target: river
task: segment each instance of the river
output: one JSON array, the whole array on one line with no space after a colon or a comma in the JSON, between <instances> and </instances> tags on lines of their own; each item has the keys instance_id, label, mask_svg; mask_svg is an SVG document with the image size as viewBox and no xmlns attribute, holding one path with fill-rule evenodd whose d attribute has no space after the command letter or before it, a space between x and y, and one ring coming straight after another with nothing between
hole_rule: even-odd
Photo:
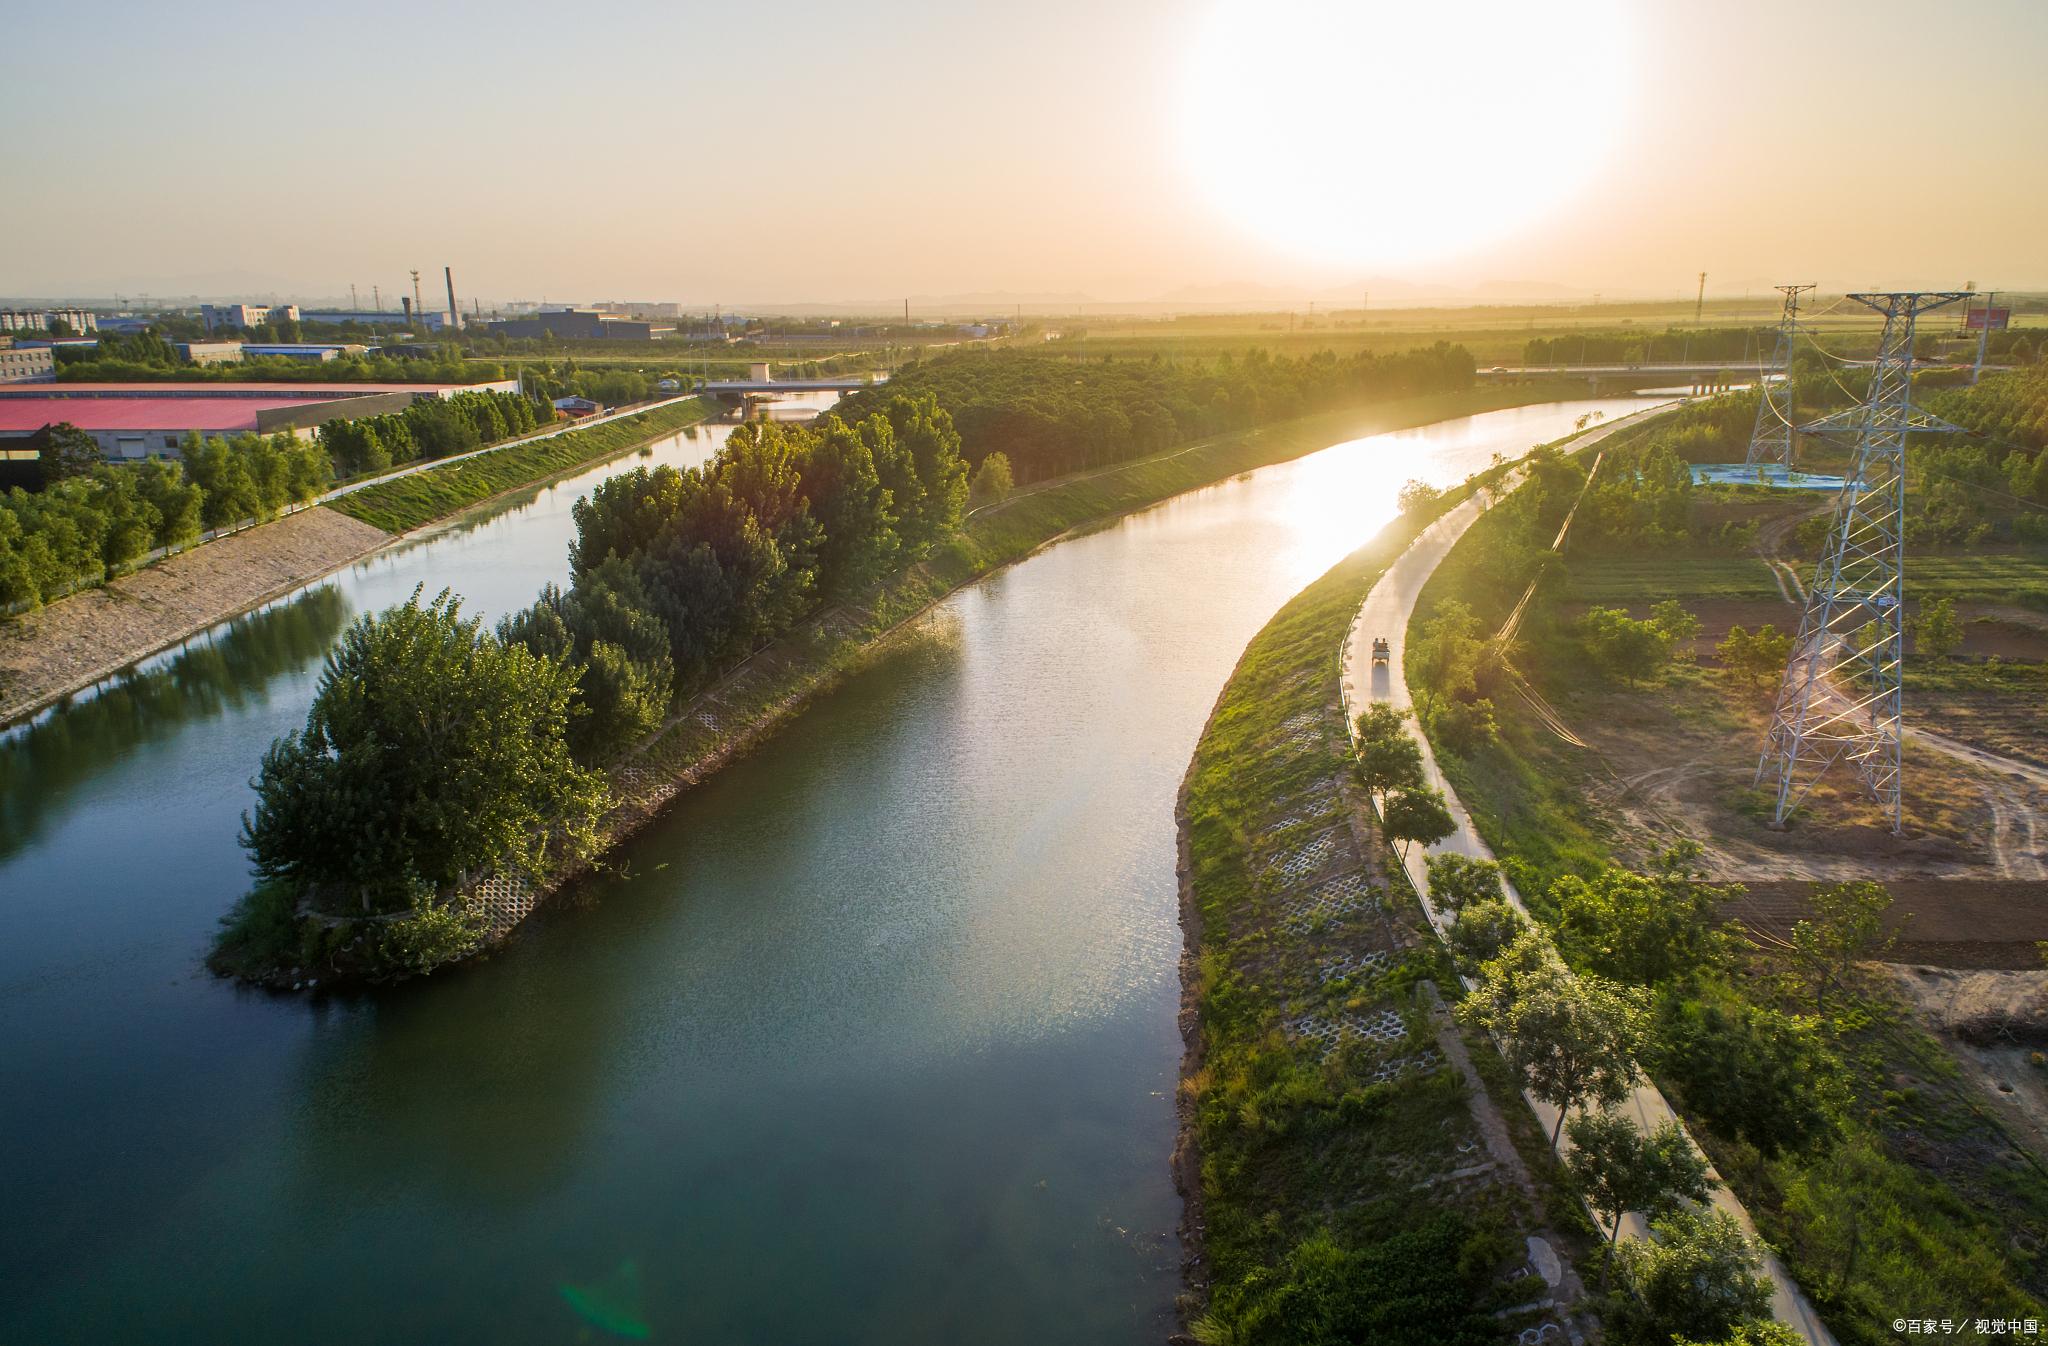
<instances>
[{"instance_id":1,"label":"river","mask_svg":"<svg viewBox=\"0 0 2048 1346\"><path fill-rule=\"evenodd\" d=\"M0 739L0 1342L227 1341L1159 1342L1178 1286L1177 1203L1167 1168L1178 1057L1173 796L1209 708L1245 643L1284 600L1382 527L1408 477L1446 484L1628 398L1511 409L1351 442L1180 497L1044 552L950 598L866 670L620 848L614 866L485 962L373 997L281 998L220 983L198 966L214 922L247 880L235 833L263 747L302 720L324 652L351 616L446 584L492 618L565 576L570 502L619 462L376 557ZM724 433L709 426L659 447L657 459L696 462Z\"/></svg>"}]
</instances>

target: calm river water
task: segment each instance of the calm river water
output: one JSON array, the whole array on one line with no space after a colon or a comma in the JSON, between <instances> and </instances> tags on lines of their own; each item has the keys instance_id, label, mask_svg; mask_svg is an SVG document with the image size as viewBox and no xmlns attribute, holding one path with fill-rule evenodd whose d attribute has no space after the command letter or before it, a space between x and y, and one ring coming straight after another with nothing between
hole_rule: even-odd
<instances>
[{"instance_id":1,"label":"calm river water","mask_svg":"<svg viewBox=\"0 0 2048 1346\"><path fill-rule=\"evenodd\" d=\"M324 651L351 616L445 584L493 618L565 575L570 503L611 464L490 518L373 559L2 739L0 754L0 1342L247 1341L1158 1342L1177 1287L1176 1202L1167 1167L1178 1056L1173 798L1202 722L1242 648L1280 603L1380 528L1406 478L1443 482L1565 431L1578 415L1639 405L1611 398L1502 411L1352 442L1182 497L1060 546L955 596L873 667L679 804L617 855L618 869L484 963L373 998L281 999L216 982L198 966L214 922L247 880L235 830L263 747L302 720ZM723 433L708 427L656 450L665 461L700 460Z\"/></svg>"}]
</instances>

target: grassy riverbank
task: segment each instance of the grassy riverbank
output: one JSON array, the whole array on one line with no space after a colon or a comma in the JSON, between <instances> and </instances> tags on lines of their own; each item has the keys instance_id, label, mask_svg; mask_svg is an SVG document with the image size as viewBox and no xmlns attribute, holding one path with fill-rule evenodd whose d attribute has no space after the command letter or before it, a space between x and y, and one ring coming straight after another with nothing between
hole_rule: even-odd
<instances>
[{"instance_id":1,"label":"grassy riverbank","mask_svg":"<svg viewBox=\"0 0 2048 1346\"><path fill-rule=\"evenodd\" d=\"M1920 1023L1883 967L1867 963L1824 998L1784 941L1761 935L1730 950L1723 961L1654 987L1660 1028L1645 1057L1657 1081L1841 1342L1891 1341L1890 1322L1914 1303L1967 1304L1969 1317L2038 1316L2047 1285L2048 1177L1994 1099L1979 1092ZM1941 764L1907 753L1922 798L1908 794L1911 843L1890 838L1848 781L1834 787L1790 833L1768 833L1747 798L1769 688L1739 686L1714 664L1713 641L1754 603L1780 624L1796 626L1799 609L1782 598L1756 557L1608 543L1599 556L1572 554L1553 565L1523 621L1512 662L1547 707L1541 711L1498 673L1480 676L1499 732L1463 746L1436 741L1438 762L1538 916L1556 928L1559 880L1644 863L1649 852L1687 834L1705 842L1718 878L1763 881L1812 872L1879 880L1928 860L1966 786L1937 790L1926 785ZM1516 555L1519 512L1503 505L1476 523L1430 580L1408 631L1410 651L1451 601L1469 606L1481 635L1496 629L1529 577L1527 566L1505 573L1499 558ZM1695 654L1641 679L1603 675L1577 624L1588 601L1620 602L1642 617L1650 601L1673 598L1704 620ZM1774 1062L1791 1069L1767 1087L1760 1083Z\"/></svg>"},{"instance_id":2,"label":"grassy riverbank","mask_svg":"<svg viewBox=\"0 0 2048 1346\"><path fill-rule=\"evenodd\" d=\"M1546 1316L1544 1285L1523 1273L1528 1234L1583 1239L1583 1218L1558 1192L1547 1150L1488 1051L1472 1051L1442 1012L1435 987L1452 974L1351 778L1336 654L1366 592L1430 519L1465 496L1450 491L1427 515L1403 517L1292 600L1248 646L1196 748L1181 801L1186 1062L1180 1094L1183 1135L1176 1167L1188 1204L1189 1315L1203 1341L1364 1340L1391 1343L1488 1343ZM1326 1323L1327 1337L1297 1335L1307 1321Z\"/></svg>"},{"instance_id":3,"label":"grassy riverbank","mask_svg":"<svg viewBox=\"0 0 2048 1346\"><path fill-rule=\"evenodd\" d=\"M330 503L327 507L369 523L389 533L400 534L520 487L535 484L656 440L708 418L712 407L700 398L485 453L353 492Z\"/></svg>"}]
</instances>

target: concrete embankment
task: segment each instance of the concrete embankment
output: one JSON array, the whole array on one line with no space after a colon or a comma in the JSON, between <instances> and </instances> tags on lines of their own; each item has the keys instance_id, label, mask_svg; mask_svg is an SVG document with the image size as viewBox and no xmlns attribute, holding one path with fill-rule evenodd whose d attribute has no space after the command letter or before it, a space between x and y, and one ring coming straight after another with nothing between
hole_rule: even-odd
<instances>
[{"instance_id":1,"label":"concrete embankment","mask_svg":"<svg viewBox=\"0 0 2048 1346\"><path fill-rule=\"evenodd\" d=\"M370 553L393 540L385 531L320 506L226 537L92 589L82 591L0 625L0 725L19 720L138 661Z\"/></svg>"},{"instance_id":2,"label":"concrete embankment","mask_svg":"<svg viewBox=\"0 0 2048 1346\"><path fill-rule=\"evenodd\" d=\"M105 584L81 590L0 624L0 727L32 716L60 700L225 621L326 576L430 522L491 507L493 502L631 452L701 420L707 409L694 397L665 401L407 468L332 490L317 504L266 523L214 538Z\"/></svg>"}]
</instances>

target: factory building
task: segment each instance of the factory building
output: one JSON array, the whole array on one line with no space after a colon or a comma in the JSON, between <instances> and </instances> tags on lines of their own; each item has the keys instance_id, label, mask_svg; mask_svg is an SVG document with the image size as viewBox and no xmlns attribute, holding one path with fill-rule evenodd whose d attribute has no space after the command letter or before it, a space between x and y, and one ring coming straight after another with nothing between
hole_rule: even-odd
<instances>
[{"instance_id":1,"label":"factory building","mask_svg":"<svg viewBox=\"0 0 2048 1346\"><path fill-rule=\"evenodd\" d=\"M13 383L49 383L55 381L55 367L53 350L47 346L19 347L0 338L0 384Z\"/></svg>"},{"instance_id":2,"label":"factory building","mask_svg":"<svg viewBox=\"0 0 2048 1346\"><path fill-rule=\"evenodd\" d=\"M211 342L189 342L175 343L174 348L182 360L193 365L208 366L240 362L244 357L243 343L232 341L215 341Z\"/></svg>"},{"instance_id":3,"label":"factory building","mask_svg":"<svg viewBox=\"0 0 2048 1346\"><path fill-rule=\"evenodd\" d=\"M247 329L272 321L284 322L301 320L299 307L291 304L269 305L233 304L202 304L200 314L203 324L209 332L224 329Z\"/></svg>"},{"instance_id":4,"label":"factory building","mask_svg":"<svg viewBox=\"0 0 2048 1346\"><path fill-rule=\"evenodd\" d=\"M91 436L108 459L118 461L177 456L185 435L195 431L205 438L288 432L307 439L324 422L399 412L419 400L481 390L517 392L516 379L475 384L303 383L196 383L0 385L0 450L8 449L58 423L69 423Z\"/></svg>"},{"instance_id":5,"label":"factory building","mask_svg":"<svg viewBox=\"0 0 2048 1346\"><path fill-rule=\"evenodd\" d=\"M372 310L307 310L300 317L303 322L336 326L352 324L363 327L384 330L422 327L429 332L442 332L450 326L448 313L436 310L425 310L408 315L403 312Z\"/></svg>"},{"instance_id":6,"label":"factory building","mask_svg":"<svg viewBox=\"0 0 2048 1346\"><path fill-rule=\"evenodd\" d=\"M674 328L630 319L588 308L543 311L529 317L491 321L486 325L493 335L511 338L539 338L549 335L556 339L642 341L664 339L674 334Z\"/></svg>"},{"instance_id":7,"label":"factory building","mask_svg":"<svg viewBox=\"0 0 2048 1346\"><path fill-rule=\"evenodd\" d=\"M286 358L314 363L329 362L345 355L362 356L370 349L364 344L339 343L248 343L241 343L241 352L246 357Z\"/></svg>"}]
</instances>

